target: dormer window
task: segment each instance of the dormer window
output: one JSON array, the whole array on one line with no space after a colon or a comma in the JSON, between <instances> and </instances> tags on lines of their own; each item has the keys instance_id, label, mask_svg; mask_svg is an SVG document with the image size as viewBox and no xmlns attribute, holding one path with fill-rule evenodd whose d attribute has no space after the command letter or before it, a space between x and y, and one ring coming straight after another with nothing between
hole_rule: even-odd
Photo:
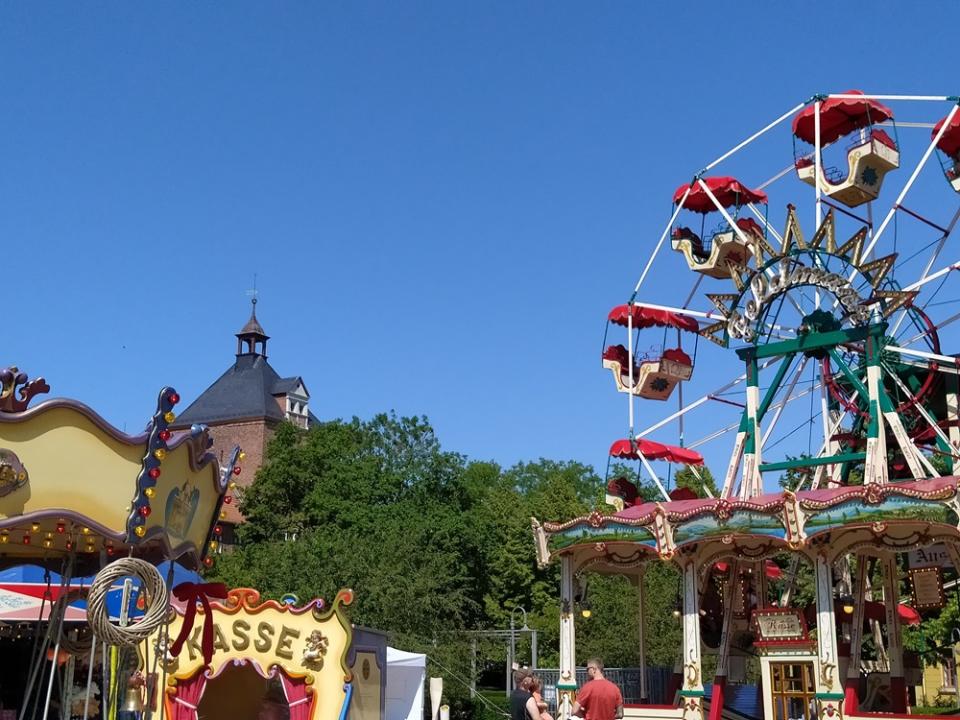
<instances>
[{"instance_id":1,"label":"dormer window","mask_svg":"<svg viewBox=\"0 0 960 720\"><path fill-rule=\"evenodd\" d=\"M304 429L309 428L309 394L300 377L282 379L276 387L276 394L284 411L284 415L287 420Z\"/></svg>"}]
</instances>

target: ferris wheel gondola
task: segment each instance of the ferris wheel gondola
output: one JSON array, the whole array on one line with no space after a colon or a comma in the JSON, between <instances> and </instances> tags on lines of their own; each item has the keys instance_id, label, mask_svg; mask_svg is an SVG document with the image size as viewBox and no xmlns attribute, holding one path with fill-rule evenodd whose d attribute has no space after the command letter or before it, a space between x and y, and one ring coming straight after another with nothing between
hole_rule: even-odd
<instances>
[{"instance_id":1,"label":"ferris wheel gondola","mask_svg":"<svg viewBox=\"0 0 960 720\"><path fill-rule=\"evenodd\" d=\"M821 190L829 197L849 207L854 207L876 199L880 192L885 174L899 167L900 156L898 142L878 125L893 120L893 113L889 108L875 100L844 97L826 99L820 105L819 139L816 126L816 105L810 105L796 115L793 121L793 133L795 138L815 148L818 141L821 152L819 167L819 182ZM815 149L799 153L795 147L795 166L799 178L814 187L818 182ZM834 166L825 166L822 156L822 149L845 138L849 141L845 149L846 172ZM847 96L863 95L860 90L850 90L843 94Z\"/></svg>"},{"instance_id":2,"label":"ferris wheel gondola","mask_svg":"<svg viewBox=\"0 0 960 720\"><path fill-rule=\"evenodd\" d=\"M672 248L683 254L690 268L709 277L725 279L730 277L729 264L746 265L754 253L754 245L765 238L763 228L752 218L739 216L740 209L750 204L769 202L766 195L762 190L752 190L733 177L706 177L678 187L673 196L673 204L701 215L700 233L680 224L674 226L671 233ZM717 211L723 216L720 224L710 232L705 231L706 216Z\"/></svg>"},{"instance_id":3,"label":"ferris wheel gondola","mask_svg":"<svg viewBox=\"0 0 960 720\"><path fill-rule=\"evenodd\" d=\"M960 115L955 115L943 132L936 146L939 152L944 174L951 186L956 192L960 192ZM931 138L935 140L946 122L946 118L942 118L934 127L931 133Z\"/></svg>"},{"instance_id":4,"label":"ferris wheel gondola","mask_svg":"<svg viewBox=\"0 0 960 720\"><path fill-rule=\"evenodd\" d=\"M640 397L657 400L668 400L678 382L690 380L693 370L693 359L680 347L666 349L659 353L637 359L634 354L634 365L631 371L631 356L626 346L618 344L609 346L604 351L602 357L603 366L613 373L618 392L630 392ZM637 330L654 327L672 328L682 332L699 333L699 324L693 317L646 306L634 305L619 305L608 314L609 323Z\"/></svg>"}]
</instances>

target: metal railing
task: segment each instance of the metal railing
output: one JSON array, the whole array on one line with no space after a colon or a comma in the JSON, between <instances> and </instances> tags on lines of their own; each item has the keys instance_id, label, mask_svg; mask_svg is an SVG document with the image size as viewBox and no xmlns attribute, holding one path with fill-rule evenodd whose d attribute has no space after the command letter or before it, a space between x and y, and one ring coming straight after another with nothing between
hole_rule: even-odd
<instances>
[{"instance_id":1,"label":"metal railing","mask_svg":"<svg viewBox=\"0 0 960 720\"><path fill-rule=\"evenodd\" d=\"M605 668L604 677L618 686L624 698L624 702L628 704L641 702L640 691L640 668ZM647 697L645 702L651 704L666 704L673 700L666 697L672 669L667 667L647 667L646 671ZM555 713L557 701L556 685L559 681L559 670L538 668L534 671L543 681L543 699L548 704L551 713ZM576 686L580 687L589 680L585 667L578 667L576 671Z\"/></svg>"}]
</instances>

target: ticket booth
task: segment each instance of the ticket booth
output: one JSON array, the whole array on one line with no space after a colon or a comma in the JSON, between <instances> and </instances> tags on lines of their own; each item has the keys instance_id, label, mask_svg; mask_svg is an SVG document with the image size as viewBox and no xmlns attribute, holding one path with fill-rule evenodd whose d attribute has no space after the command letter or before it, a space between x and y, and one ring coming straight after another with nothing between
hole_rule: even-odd
<instances>
[{"instance_id":1,"label":"ticket booth","mask_svg":"<svg viewBox=\"0 0 960 720\"><path fill-rule=\"evenodd\" d=\"M754 645L760 654L764 707L764 717L768 720L815 720L817 716L816 674L818 667L815 641L810 638L805 619L800 611L792 608L768 608L753 611L751 625L756 638Z\"/></svg>"}]
</instances>

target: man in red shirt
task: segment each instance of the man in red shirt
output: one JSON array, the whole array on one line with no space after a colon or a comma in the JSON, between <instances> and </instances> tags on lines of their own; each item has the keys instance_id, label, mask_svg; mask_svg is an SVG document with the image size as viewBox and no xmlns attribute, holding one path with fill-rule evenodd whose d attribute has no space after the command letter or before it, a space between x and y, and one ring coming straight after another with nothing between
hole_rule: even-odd
<instances>
[{"instance_id":1,"label":"man in red shirt","mask_svg":"<svg viewBox=\"0 0 960 720\"><path fill-rule=\"evenodd\" d=\"M620 689L612 682L603 677L604 664L600 658L590 658L587 663L587 672L590 679L581 689L573 705L572 715L584 718L588 720L616 720L623 717L623 699Z\"/></svg>"}]
</instances>

